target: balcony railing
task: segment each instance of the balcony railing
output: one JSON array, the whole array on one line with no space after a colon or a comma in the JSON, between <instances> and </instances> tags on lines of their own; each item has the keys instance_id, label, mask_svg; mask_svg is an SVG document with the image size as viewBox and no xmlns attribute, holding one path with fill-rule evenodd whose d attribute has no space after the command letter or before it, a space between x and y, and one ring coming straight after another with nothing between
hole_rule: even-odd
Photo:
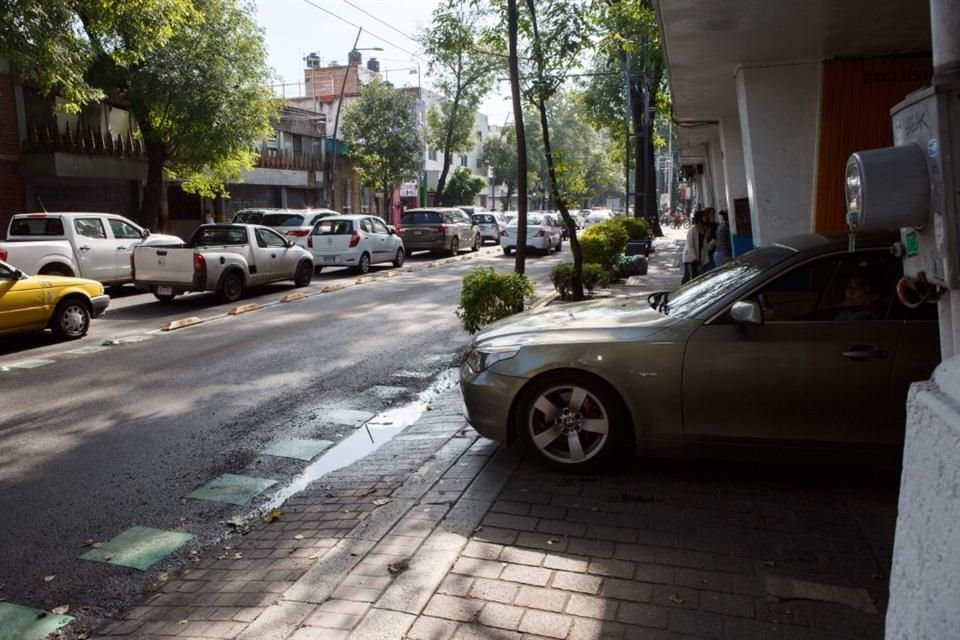
<instances>
[{"instance_id":1,"label":"balcony railing","mask_svg":"<svg viewBox=\"0 0 960 640\"><path fill-rule=\"evenodd\" d=\"M262 145L259 150L258 157L255 163L255 167L260 168L293 170L318 171L322 169L322 157L316 154L286 151L279 150Z\"/></svg>"},{"instance_id":2,"label":"balcony railing","mask_svg":"<svg viewBox=\"0 0 960 640\"><path fill-rule=\"evenodd\" d=\"M55 123L45 126L33 125L29 130L28 137L23 143L23 153L48 153L59 152L134 158L140 159L144 157L143 141L128 134L119 134L115 136L98 128L94 128L79 122L75 127L67 126L61 131Z\"/></svg>"}]
</instances>

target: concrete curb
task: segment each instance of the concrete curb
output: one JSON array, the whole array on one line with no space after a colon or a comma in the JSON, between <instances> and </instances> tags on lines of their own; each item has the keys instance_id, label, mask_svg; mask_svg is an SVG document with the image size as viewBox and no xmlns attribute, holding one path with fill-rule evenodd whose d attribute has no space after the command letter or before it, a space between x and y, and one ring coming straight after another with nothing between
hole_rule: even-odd
<instances>
[{"instance_id":1,"label":"concrete curb","mask_svg":"<svg viewBox=\"0 0 960 640\"><path fill-rule=\"evenodd\" d=\"M555 291L536 300L531 304L530 309L536 309L544 307L548 305L554 301L559 298L559 292Z\"/></svg>"},{"instance_id":2,"label":"concrete curb","mask_svg":"<svg viewBox=\"0 0 960 640\"><path fill-rule=\"evenodd\" d=\"M195 316L169 322L163 325L161 329L163 331L171 331L198 324L199 324L205 321L200 318Z\"/></svg>"},{"instance_id":3,"label":"concrete curb","mask_svg":"<svg viewBox=\"0 0 960 640\"><path fill-rule=\"evenodd\" d=\"M280 300L281 303L287 303L306 299L310 297L308 294L300 292L284 295Z\"/></svg>"}]
</instances>

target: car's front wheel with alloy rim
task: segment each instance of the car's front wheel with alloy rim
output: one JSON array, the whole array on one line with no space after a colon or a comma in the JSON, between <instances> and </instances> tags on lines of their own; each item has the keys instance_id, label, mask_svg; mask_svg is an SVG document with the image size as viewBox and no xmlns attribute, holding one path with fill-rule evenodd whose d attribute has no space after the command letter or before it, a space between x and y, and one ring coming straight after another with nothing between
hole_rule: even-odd
<instances>
[{"instance_id":1,"label":"car's front wheel with alloy rim","mask_svg":"<svg viewBox=\"0 0 960 640\"><path fill-rule=\"evenodd\" d=\"M51 319L50 328L57 337L70 340L81 338L87 333L90 323L90 309L86 302L75 297L63 300L57 306Z\"/></svg>"},{"instance_id":2,"label":"car's front wheel with alloy rim","mask_svg":"<svg viewBox=\"0 0 960 640\"><path fill-rule=\"evenodd\" d=\"M458 238L454 237L451 242L450 248L449 252L451 256L456 256L459 251L459 242Z\"/></svg>"},{"instance_id":3,"label":"car's front wheel with alloy rim","mask_svg":"<svg viewBox=\"0 0 960 640\"><path fill-rule=\"evenodd\" d=\"M480 235L478 233L475 238L475 240L471 248L471 251L475 252L479 251L480 247L482 243L482 239Z\"/></svg>"},{"instance_id":4,"label":"car's front wheel with alloy rim","mask_svg":"<svg viewBox=\"0 0 960 640\"><path fill-rule=\"evenodd\" d=\"M235 302L242 297L244 288L243 277L235 270L228 273L223 276L219 290L220 297L226 302Z\"/></svg>"},{"instance_id":5,"label":"car's front wheel with alloy rim","mask_svg":"<svg viewBox=\"0 0 960 640\"><path fill-rule=\"evenodd\" d=\"M547 374L536 380L524 390L519 401L516 416L520 437L546 462L554 468L577 472L594 469L608 460L620 446L618 439L624 423L620 399L607 386L588 376L574 373Z\"/></svg>"},{"instance_id":6,"label":"car's front wheel with alloy rim","mask_svg":"<svg viewBox=\"0 0 960 640\"><path fill-rule=\"evenodd\" d=\"M294 282L296 287L303 287L307 286L311 283L314 272L314 267L312 263L304 259L299 265L295 274Z\"/></svg>"},{"instance_id":7,"label":"car's front wheel with alloy rim","mask_svg":"<svg viewBox=\"0 0 960 640\"><path fill-rule=\"evenodd\" d=\"M399 248L395 254L395 258L392 265L396 268L399 268L403 266L405 259L405 254L403 248Z\"/></svg>"}]
</instances>

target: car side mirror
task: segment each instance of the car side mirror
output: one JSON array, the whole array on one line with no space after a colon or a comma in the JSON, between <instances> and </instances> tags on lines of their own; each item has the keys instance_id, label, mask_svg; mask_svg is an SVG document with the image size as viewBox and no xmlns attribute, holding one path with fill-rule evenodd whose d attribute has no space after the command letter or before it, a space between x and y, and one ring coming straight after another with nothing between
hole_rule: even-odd
<instances>
[{"instance_id":1,"label":"car side mirror","mask_svg":"<svg viewBox=\"0 0 960 640\"><path fill-rule=\"evenodd\" d=\"M295 242L290 240L287 240L286 243L286 247L288 248L292 248L295 246Z\"/></svg>"},{"instance_id":2,"label":"car side mirror","mask_svg":"<svg viewBox=\"0 0 960 640\"><path fill-rule=\"evenodd\" d=\"M390 225L386 228L388 228L388 234L390 235L394 235L396 234L396 230L394 226Z\"/></svg>"},{"instance_id":3,"label":"car side mirror","mask_svg":"<svg viewBox=\"0 0 960 640\"><path fill-rule=\"evenodd\" d=\"M143 229L141 232L141 238L144 239L148 238L152 232L148 229Z\"/></svg>"},{"instance_id":4,"label":"car side mirror","mask_svg":"<svg viewBox=\"0 0 960 640\"><path fill-rule=\"evenodd\" d=\"M738 301L733 304L730 311L730 316L733 321L739 324L744 324L763 325L763 314L759 303L755 301Z\"/></svg>"}]
</instances>

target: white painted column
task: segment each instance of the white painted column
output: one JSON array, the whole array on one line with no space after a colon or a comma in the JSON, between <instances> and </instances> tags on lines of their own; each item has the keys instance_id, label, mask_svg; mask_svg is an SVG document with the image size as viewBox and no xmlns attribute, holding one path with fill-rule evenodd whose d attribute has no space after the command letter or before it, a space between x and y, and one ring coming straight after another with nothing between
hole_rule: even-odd
<instances>
[{"instance_id":1,"label":"white painted column","mask_svg":"<svg viewBox=\"0 0 960 640\"><path fill-rule=\"evenodd\" d=\"M754 241L758 246L790 235L809 232L813 229L816 156L821 80L821 63L741 68L737 72L738 107L743 140L744 162Z\"/></svg>"},{"instance_id":2,"label":"white painted column","mask_svg":"<svg viewBox=\"0 0 960 640\"><path fill-rule=\"evenodd\" d=\"M731 231L735 234L739 232L735 227L734 205L735 200L748 197L748 193L744 160L743 142L740 127L739 116L735 114L720 118L720 140L723 158L725 183L724 190L730 218Z\"/></svg>"},{"instance_id":3,"label":"white painted column","mask_svg":"<svg viewBox=\"0 0 960 640\"><path fill-rule=\"evenodd\" d=\"M713 196L713 205L718 211L724 209L729 209L729 205L726 197L725 188L725 181L723 159L723 155L719 138L708 143L707 148L707 160L711 185Z\"/></svg>"}]
</instances>

